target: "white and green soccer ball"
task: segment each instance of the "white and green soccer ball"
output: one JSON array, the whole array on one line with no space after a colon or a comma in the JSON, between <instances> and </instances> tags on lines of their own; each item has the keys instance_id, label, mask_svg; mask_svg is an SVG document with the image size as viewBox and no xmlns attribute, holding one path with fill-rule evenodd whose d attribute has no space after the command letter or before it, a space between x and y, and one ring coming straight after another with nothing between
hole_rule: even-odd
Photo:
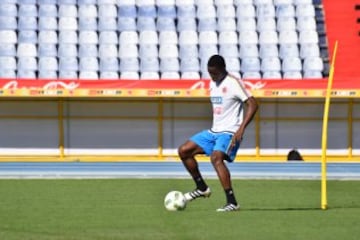
<instances>
[{"instance_id":1,"label":"white and green soccer ball","mask_svg":"<svg viewBox=\"0 0 360 240\"><path fill-rule=\"evenodd\" d=\"M170 191L165 197L164 201L164 205L167 210L170 211L177 211L184 210L186 207L186 200L182 192L178 191Z\"/></svg>"}]
</instances>

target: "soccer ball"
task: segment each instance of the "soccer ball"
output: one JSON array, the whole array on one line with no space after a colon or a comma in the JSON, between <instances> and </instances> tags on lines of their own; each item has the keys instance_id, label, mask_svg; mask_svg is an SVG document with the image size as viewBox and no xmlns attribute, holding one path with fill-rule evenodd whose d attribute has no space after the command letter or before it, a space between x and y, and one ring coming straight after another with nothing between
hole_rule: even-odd
<instances>
[{"instance_id":1,"label":"soccer ball","mask_svg":"<svg viewBox=\"0 0 360 240\"><path fill-rule=\"evenodd\" d=\"M177 211L184 210L186 206L186 200L182 192L178 191L170 191L165 197L164 201L164 205L167 210L172 211Z\"/></svg>"}]
</instances>

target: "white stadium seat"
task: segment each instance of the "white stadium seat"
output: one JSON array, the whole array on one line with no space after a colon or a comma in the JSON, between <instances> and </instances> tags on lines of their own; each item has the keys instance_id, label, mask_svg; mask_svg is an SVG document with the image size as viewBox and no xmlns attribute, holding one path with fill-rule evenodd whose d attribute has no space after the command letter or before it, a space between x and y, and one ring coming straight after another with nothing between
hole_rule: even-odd
<instances>
[{"instance_id":1,"label":"white stadium seat","mask_svg":"<svg viewBox=\"0 0 360 240\"><path fill-rule=\"evenodd\" d=\"M104 58L100 58L99 69L102 72L118 72L119 70L119 59L115 57L108 57Z\"/></svg>"}]
</instances>

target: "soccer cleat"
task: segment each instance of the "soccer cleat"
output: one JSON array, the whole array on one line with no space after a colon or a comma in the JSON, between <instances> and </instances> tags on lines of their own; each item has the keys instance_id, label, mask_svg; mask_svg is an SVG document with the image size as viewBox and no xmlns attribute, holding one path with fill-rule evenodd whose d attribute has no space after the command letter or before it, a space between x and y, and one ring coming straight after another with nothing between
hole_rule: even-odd
<instances>
[{"instance_id":1,"label":"soccer cleat","mask_svg":"<svg viewBox=\"0 0 360 240\"><path fill-rule=\"evenodd\" d=\"M211 191L209 187L204 191L202 191L198 189L196 189L190 192L185 193L184 195L187 202L188 202L200 197L210 197L211 193Z\"/></svg>"},{"instance_id":2,"label":"soccer cleat","mask_svg":"<svg viewBox=\"0 0 360 240\"><path fill-rule=\"evenodd\" d=\"M224 207L220 208L219 208L215 211L220 212L225 212L236 211L240 210L240 206L239 205L231 204L233 203L230 203L226 204Z\"/></svg>"}]
</instances>

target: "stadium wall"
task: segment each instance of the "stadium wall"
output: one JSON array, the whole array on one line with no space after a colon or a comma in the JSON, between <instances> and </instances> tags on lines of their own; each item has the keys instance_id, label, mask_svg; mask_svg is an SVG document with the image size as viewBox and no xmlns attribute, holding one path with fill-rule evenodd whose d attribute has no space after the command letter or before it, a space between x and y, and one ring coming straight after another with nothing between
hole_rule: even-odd
<instances>
[{"instance_id":1,"label":"stadium wall","mask_svg":"<svg viewBox=\"0 0 360 240\"><path fill-rule=\"evenodd\" d=\"M178 146L194 133L211 126L211 110L209 102L205 99L174 99L170 98L136 99L85 99L30 99L26 100L16 99L5 99L0 102L0 124L2 132L0 139L1 160L6 161L26 160L37 161L103 161L146 160L177 160L176 152ZM255 121L249 126L238 156L237 161L285 161L287 153L293 148L298 148L307 161L320 161L323 107L324 99L259 99L260 109ZM328 148L329 159L337 161L358 161L360 152L360 99L337 99L332 101L330 113Z\"/></svg>"}]
</instances>

